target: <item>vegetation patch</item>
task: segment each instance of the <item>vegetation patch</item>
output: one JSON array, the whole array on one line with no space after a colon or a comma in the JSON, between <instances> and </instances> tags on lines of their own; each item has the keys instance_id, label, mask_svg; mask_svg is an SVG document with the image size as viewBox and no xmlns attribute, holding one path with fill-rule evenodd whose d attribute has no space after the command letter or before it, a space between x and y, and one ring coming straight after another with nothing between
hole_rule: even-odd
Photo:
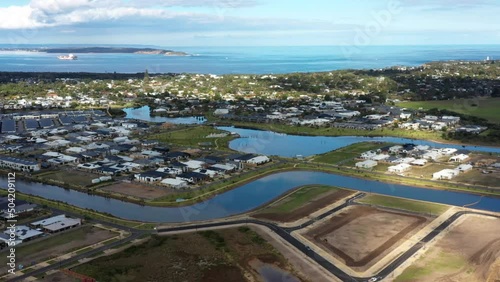
<instances>
[{"instance_id":1,"label":"vegetation patch","mask_svg":"<svg viewBox=\"0 0 500 282\"><path fill-rule=\"evenodd\" d=\"M260 259L265 258L266 263L270 263L285 270L293 272L291 267L284 257L280 254L269 244L248 227L243 226L238 228L204 231L179 235L163 236L154 235L146 242L140 245L130 247L119 253L101 257L72 269L74 271L91 277L99 281L167 281L171 282L184 281L247 281L245 274L254 276L252 280L259 280L258 274L252 269L248 262L256 258Z\"/></svg>"},{"instance_id":2,"label":"vegetation patch","mask_svg":"<svg viewBox=\"0 0 500 282\"><path fill-rule=\"evenodd\" d=\"M426 202L409 200L400 198L371 194L357 200L358 202L377 206L391 208L420 213L427 214L436 215L436 216L441 214L448 210L449 206Z\"/></svg>"},{"instance_id":3,"label":"vegetation patch","mask_svg":"<svg viewBox=\"0 0 500 282\"><path fill-rule=\"evenodd\" d=\"M361 153L372 150L376 150L391 144L392 143L368 142L363 142L354 144L323 154L317 156L314 159L315 162L334 164L338 164L339 162L351 159L358 157Z\"/></svg>"}]
</instances>

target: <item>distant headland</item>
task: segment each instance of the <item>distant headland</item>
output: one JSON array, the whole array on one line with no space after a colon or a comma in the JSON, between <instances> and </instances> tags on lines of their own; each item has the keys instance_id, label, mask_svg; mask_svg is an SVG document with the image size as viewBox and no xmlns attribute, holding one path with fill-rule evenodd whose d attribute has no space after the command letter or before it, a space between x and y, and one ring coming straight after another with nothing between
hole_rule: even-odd
<instances>
[{"instance_id":1,"label":"distant headland","mask_svg":"<svg viewBox=\"0 0 500 282\"><path fill-rule=\"evenodd\" d=\"M184 52L169 50L150 48L141 48L119 47L59 47L55 48L0 48L0 51L21 51L32 52L55 53L70 53L74 54L91 53L126 53L143 54L154 55L177 56L186 56L190 55Z\"/></svg>"}]
</instances>

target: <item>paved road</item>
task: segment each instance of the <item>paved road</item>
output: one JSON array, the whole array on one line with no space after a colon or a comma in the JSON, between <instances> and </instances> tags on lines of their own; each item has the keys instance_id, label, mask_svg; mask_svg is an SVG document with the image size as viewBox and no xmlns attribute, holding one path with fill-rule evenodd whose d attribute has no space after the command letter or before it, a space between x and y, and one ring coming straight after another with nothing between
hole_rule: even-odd
<instances>
[{"instance_id":1,"label":"paved road","mask_svg":"<svg viewBox=\"0 0 500 282\"><path fill-rule=\"evenodd\" d=\"M103 225L112 227L130 232L130 236L115 242L108 244L102 246L84 253L79 254L75 256L47 266L43 267L22 275L14 277L7 281L22 281L27 278L31 276L36 276L44 273L51 270L58 269L76 262L81 259L87 258L96 255L100 252L128 243L138 238L144 234L152 233L152 231L142 230L132 228L123 226L117 224L104 221L100 220L92 220L93 223L99 223ZM70 216L76 217L80 217L81 215L74 214L66 211L62 211L57 209L51 209L54 215L63 214Z\"/></svg>"},{"instance_id":2,"label":"paved road","mask_svg":"<svg viewBox=\"0 0 500 282\"><path fill-rule=\"evenodd\" d=\"M352 277L291 235L291 232L305 228L313 223L341 210L351 205L357 205L354 201L366 195L365 193L359 193L350 198L343 204L325 212L317 217L295 227L281 227L273 223L268 222L255 219L245 219L207 223L185 226L159 228L156 232L196 231L199 229L208 228L227 227L244 224L254 224L263 226L268 228L334 275L343 281L364 282L368 281L373 277ZM95 220L95 222L114 227L131 232L131 236L123 239L76 256L52 265L41 268L29 273L14 278L8 281L20 281L30 276L35 276L73 263L81 259L95 255L100 252L126 243L138 238L142 235L151 232L121 226L116 224ZM386 277L429 242L459 218L464 215L469 214L492 216L491 214L469 211L461 211L454 214L396 259L379 272L376 276L380 280ZM55 210L55 212L63 212ZM500 216L493 216L499 218Z\"/></svg>"},{"instance_id":3,"label":"paved road","mask_svg":"<svg viewBox=\"0 0 500 282\"><path fill-rule=\"evenodd\" d=\"M203 228L214 228L224 226L229 226L245 224L255 224L267 227L327 270L338 278L343 281L354 281L365 282L369 281L372 277L352 277L307 246L291 235L291 232L304 228L312 224L318 220L326 217L350 205L354 204L354 200L364 196L364 193L360 193L349 199L345 203L326 212L314 219L295 227L283 228L273 223L252 219L248 219L202 224L191 226L186 226L158 229L158 232L170 232L191 230L195 230ZM462 211L454 214L448 219L431 231L428 235L423 238L395 260L388 265L375 276L380 280L386 277L429 242L459 218L464 215L469 214L492 216L491 214L468 211ZM499 218L500 216L493 216Z\"/></svg>"}]
</instances>

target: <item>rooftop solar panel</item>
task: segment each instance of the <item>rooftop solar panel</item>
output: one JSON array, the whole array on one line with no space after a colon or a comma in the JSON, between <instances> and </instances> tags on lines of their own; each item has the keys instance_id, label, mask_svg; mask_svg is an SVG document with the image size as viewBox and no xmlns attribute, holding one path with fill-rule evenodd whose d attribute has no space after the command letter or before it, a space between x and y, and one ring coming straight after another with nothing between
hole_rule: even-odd
<instances>
[{"instance_id":1,"label":"rooftop solar panel","mask_svg":"<svg viewBox=\"0 0 500 282\"><path fill-rule=\"evenodd\" d=\"M62 124L65 125L69 125L73 123L73 119L71 117L67 116L61 116L60 119Z\"/></svg>"},{"instance_id":2,"label":"rooftop solar panel","mask_svg":"<svg viewBox=\"0 0 500 282\"><path fill-rule=\"evenodd\" d=\"M5 120L2 120L2 133L15 133L16 131L16 125L14 120L10 120L9 119Z\"/></svg>"},{"instance_id":3,"label":"rooftop solar panel","mask_svg":"<svg viewBox=\"0 0 500 282\"><path fill-rule=\"evenodd\" d=\"M88 121L86 116L75 116L72 118L76 121L74 122L81 123L86 122Z\"/></svg>"},{"instance_id":4,"label":"rooftop solar panel","mask_svg":"<svg viewBox=\"0 0 500 282\"><path fill-rule=\"evenodd\" d=\"M43 118L45 119L40 119L40 121L39 122L41 127L44 128L52 127L54 124L52 119L48 118Z\"/></svg>"},{"instance_id":5,"label":"rooftop solar panel","mask_svg":"<svg viewBox=\"0 0 500 282\"><path fill-rule=\"evenodd\" d=\"M23 122L25 122L25 125L26 129L31 130L37 129L39 127L38 122L37 120L31 119L27 119Z\"/></svg>"}]
</instances>

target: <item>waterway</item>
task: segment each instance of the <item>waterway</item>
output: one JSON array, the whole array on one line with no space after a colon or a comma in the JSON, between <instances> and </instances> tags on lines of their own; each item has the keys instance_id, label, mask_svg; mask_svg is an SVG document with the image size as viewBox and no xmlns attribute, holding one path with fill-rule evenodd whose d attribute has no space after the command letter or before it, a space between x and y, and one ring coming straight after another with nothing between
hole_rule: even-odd
<instances>
[{"instance_id":1,"label":"waterway","mask_svg":"<svg viewBox=\"0 0 500 282\"><path fill-rule=\"evenodd\" d=\"M391 137L342 136L335 137L333 136L308 136L290 135L268 131L264 131L231 127L218 127L219 129L237 133L242 137L230 142L229 147L234 150L250 153L254 153L268 155L273 155L285 157L294 157L298 155L307 156L324 153L356 143L369 141L374 142L388 142L404 144L409 143L420 145L427 145L437 148L453 148L496 153L500 153L500 147L495 147L449 144L439 143L425 140Z\"/></svg>"},{"instance_id":2,"label":"waterway","mask_svg":"<svg viewBox=\"0 0 500 282\"><path fill-rule=\"evenodd\" d=\"M159 116L150 116L150 106L144 106L139 108L127 108L123 109L126 114L126 118L130 119L134 119L151 122L162 123L166 122L176 124L201 124L207 121L204 117L180 117L174 118Z\"/></svg>"},{"instance_id":3,"label":"waterway","mask_svg":"<svg viewBox=\"0 0 500 282\"><path fill-rule=\"evenodd\" d=\"M433 190L402 185L384 183L375 181L319 172L301 171L292 171L273 174L254 181L222 194L218 195L207 201L184 207L159 207L143 206L135 204L74 191L55 186L29 182L20 179L16 180L16 187L19 192L40 196L48 199L62 201L80 207L108 213L121 218L135 220L157 222L184 222L206 220L222 218L250 211L275 199L284 193L296 187L309 184L335 185L351 189L407 198L460 206L478 202L473 208L491 211L500 212L500 198L481 197L476 195L440 190ZM0 177L2 183L7 183L6 177Z\"/></svg>"}]
</instances>

